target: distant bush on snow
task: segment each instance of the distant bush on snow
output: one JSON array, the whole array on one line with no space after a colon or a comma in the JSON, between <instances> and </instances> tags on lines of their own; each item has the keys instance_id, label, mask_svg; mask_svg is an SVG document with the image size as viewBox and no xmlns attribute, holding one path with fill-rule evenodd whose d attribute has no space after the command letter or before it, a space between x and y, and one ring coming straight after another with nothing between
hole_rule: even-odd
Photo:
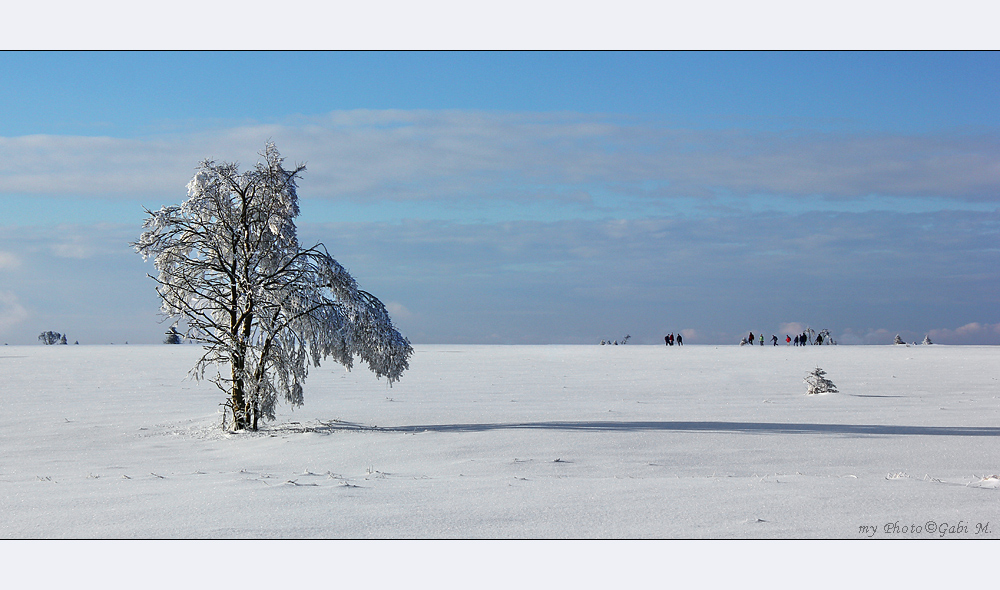
<instances>
[{"instance_id":1,"label":"distant bush on snow","mask_svg":"<svg viewBox=\"0 0 1000 590\"><path fill-rule=\"evenodd\" d=\"M44 331L38 337L39 341L46 345L52 345L57 344L66 345L67 341L66 336L57 332L49 331Z\"/></svg>"}]
</instances>

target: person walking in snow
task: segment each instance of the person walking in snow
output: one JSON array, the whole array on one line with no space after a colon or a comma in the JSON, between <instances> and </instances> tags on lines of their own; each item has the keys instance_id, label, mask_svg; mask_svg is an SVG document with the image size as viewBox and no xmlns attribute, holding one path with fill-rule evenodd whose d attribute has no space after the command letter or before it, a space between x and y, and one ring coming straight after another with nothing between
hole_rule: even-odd
<instances>
[{"instance_id":1,"label":"person walking in snow","mask_svg":"<svg viewBox=\"0 0 1000 590\"><path fill-rule=\"evenodd\" d=\"M755 342L755 338L753 333L751 331L749 334L748 341L750 345L753 345Z\"/></svg>"},{"instance_id":2,"label":"person walking in snow","mask_svg":"<svg viewBox=\"0 0 1000 590\"><path fill-rule=\"evenodd\" d=\"M790 344L792 340L790 336L786 334L786 345Z\"/></svg>"},{"instance_id":3,"label":"person walking in snow","mask_svg":"<svg viewBox=\"0 0 1000 590\"><path fill-rule=\"evenodd\" d=\"M682 346L683 344L682 334L677 334L676 338L677 344L678 346Z\"/></svg>"},{"instance_id":4,"label":"person walking in snow","mask_svg":"<svg viewBox=\"0 0 1000 590\"><path fill-rule=\"evenodd\" d=\"M764 346L764 337L762 332L759 337L760 345L760 346Z\"/></svg>"},{"instance_id":5,"label":"person walking in snow","mask_svg":"<svg viewBox=\"0 0 1000 590\"><path fill-rule=\"evenodd\" d=\"M777 346L778 340L777 336L773 334L771 338L773 346Z\"/></svg>"}]
</instances>

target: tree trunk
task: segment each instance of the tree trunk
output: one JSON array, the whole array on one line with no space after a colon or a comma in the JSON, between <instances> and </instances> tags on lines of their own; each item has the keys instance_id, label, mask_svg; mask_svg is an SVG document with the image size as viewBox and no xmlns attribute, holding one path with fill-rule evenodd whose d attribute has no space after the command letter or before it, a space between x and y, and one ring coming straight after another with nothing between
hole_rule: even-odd
<instances>
[{"instance_id":1,"label":"tree trunk","mask_svg":"<svg viewBox=\"0 0 1000 590\"><path fill-rule=\"evenodd\" d=\"M244 362L242 355L237 355L232 360L232 388L231 402L234 419L234 430L244 430L248 427L246 400L245 402L243 374Z\"/></svg>"}]
</instances>

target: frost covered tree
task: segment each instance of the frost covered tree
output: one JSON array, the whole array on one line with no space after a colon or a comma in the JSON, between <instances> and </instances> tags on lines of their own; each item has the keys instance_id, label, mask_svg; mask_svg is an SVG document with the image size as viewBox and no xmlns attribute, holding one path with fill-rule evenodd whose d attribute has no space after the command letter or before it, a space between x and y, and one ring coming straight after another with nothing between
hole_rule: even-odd
<instances>
[{"instance_id":1,"label":"frost covered tree","mask_svg":"<svg viewBox=\"0 0 1000 590\"><path fill-rule=\"evenodd\" d=\"M902 345L906 342L902 340L899 334L897 334L894 340L894 344L898 345Z\"/></svg>"},{"instance_id":2,"label":"frost covered tree","mask_svg":"<svg viewBox=\"0 0 1000 590\"><path fill-rule=\"evenodd\" d=\"M807 385L807 394L814 394L837 393L838 391L832 381L826 378L826 372L817 366L814 370L807 374L805 381Z\"/></svg>"},{"instance_id":3,"label":"frost covered tree","mask_svg":"<svg viewBox=\"0 0 1000 590\"><path fill-rule=\"evenodd\" d=\"M255 167L240 173L238 164L204 160L187 187L189 198L178 206L169 206L148 214L141 237L133 246L145 260L152 257L159 276L154 276L165 316L186 319L185 338L204 344L206 351L191 372L202 379L209 364L221 368L212 381L228 395L226 405L236 428L257 430L260 418L272 419L279 396L294 406L301 406L309 362L315 367L328 357L350 369L357 356L379 377L385 376L390 384L400 378L413 351L408 340L396 330L384 305L374 296L358 288L355 279L319 244L309 248L300 248L293 219L299 214L296 182L306 167L285 168L276 147L269 141Z\"/></svg>"},{"instance_id":4,"label":"frost covered tree","mask_svg":"<svg viewBox=\"0 0 1000 590\"><path fill-rule=\"evenodd\" d=\"M57 332L49 331L45 331L38 336L38 340L47 345L66 344L65 336Z\"/></svg>"},{"instance_id":5,"label":"frost covered tree","mask_svg":"<svg viewBox=\"0 0 1000 590\"><path fill-rule=\"evenodd\" d=\"M182 342L181 334L177 330L176 325L173 325L165 334L164 344L181 344Z\"/></svg>"},{"instance_id":6,"label":"frost covered tree","mask_svg":"<svg viewBox=\"0 0 1000 590\"><path fill-rule=\"evenodd\" d=\"M933 343L929 337L929 333L928 335L925 335L925 338L922 343L925 345L929 345L933 344Z\"/></svg>"}]
</instances>

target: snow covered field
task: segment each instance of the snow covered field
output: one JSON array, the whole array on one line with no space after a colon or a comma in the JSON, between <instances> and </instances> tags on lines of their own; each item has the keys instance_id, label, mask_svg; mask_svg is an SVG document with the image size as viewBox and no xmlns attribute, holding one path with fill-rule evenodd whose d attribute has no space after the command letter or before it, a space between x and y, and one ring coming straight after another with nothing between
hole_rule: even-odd
<instances>
[{"instance_id":1,"label":"snow covered field","mask_svg":"<svg viewBox=\"0 0 1000 590\"><path fill-rule=\"evenodd\" d=\"M0 536L7 538L687 538L1000 539L1000 347L932 346L717 347L713 346L416 346L410 369L391 389L361 366L348 373L332 362L310 372L302 409L282 408L277 420L257 433L224 434L220 429L222 393L209 383L185 379L201 350L198 346L40 346L0 348ZM807 397L804 376L819 365L841 393Z\"/></svg>"}]
</instances>

